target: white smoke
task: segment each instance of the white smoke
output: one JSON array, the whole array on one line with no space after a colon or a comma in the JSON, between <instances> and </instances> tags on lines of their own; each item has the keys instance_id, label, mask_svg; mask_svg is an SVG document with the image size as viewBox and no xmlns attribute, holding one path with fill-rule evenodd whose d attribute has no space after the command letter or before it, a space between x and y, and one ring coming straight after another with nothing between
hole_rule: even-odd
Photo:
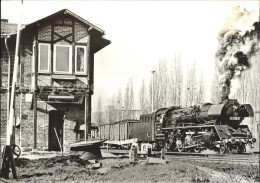
<instances>
[{"instance_id":1,"label":"white smoke","mask_svg":"<svg viewBox=\"0 0 260 183\"><path fill-rule=\"evenodd\" d=\"M241 87L240 82L240 78L236 77L235 78L231 80L231 84L229 97L230 99L235 98L235 95L239 88Z\"/></svg>"}]
</instances>

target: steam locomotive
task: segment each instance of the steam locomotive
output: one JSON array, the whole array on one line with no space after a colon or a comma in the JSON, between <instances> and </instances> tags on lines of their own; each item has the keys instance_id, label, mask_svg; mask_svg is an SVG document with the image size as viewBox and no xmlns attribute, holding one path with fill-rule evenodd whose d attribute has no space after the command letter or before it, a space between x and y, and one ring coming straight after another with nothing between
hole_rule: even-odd
<instances>
[{"instance_id":1,"label":"steam locomotive","mask_svg":"<svg viewBox=\"0 0 260 183\"><path fill-rule=\"evenodd\" d=\"M241 123L245 117L253 117L254 113L251 105L247 104L240 105L236 99L231 99L220 102L220 104L215 104L207 103L187 108L173 107L165 109L161 109L155 112L155 130L155 140L159 147L164 146L169 150L188 151L192 151L199 152L205 149L210 149L218 151L222 153L230 152L241 153L245 152L247 146L252 147L256 140L252 135L247 125L241 125Z\"/></svg>"},{"instance_id":2,"label":"steam locomotive","mask_svg":"<svg viewBox=\"0 0 260 183\"><path fill-rule=\"evenodd\" d=\"M104 129L109 130L107 138L114 141L120 141L120 144L124 144L121 137L124 136L124 139L137 139L137 143L148 143L153 145L153 149L160 150L163 146L169 151L177 151L181 152L185 151L198 153L206 149L217 151L222 154L225 153L242 153L246 151L246 146L253 147L256 140L252 135L247 125L241 125L241 122L247 117L253 117L254 113L250 104L240 104L236 99L228 99L218 104L205 103L185 108L175 106L168 108L162 108L151 114L141 115L139 121L137 122L126 121L108 125L99 127L101 133L104 134ZM118 128L114 126L118 124ZM111 139L112 135L114 139Z\"/></svg>"}]
</instances>

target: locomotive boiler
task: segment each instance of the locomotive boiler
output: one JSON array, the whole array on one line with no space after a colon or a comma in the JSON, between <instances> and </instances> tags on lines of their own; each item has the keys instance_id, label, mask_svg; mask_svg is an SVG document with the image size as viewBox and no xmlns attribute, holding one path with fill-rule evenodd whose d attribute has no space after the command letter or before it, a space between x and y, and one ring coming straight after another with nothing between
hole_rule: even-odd
<instances>
[{"instance_id":1,"label":"locomotive boiler","mask_svg":"<svg viewBox=\"0 0 260 183\"><path fill-rule=\"evenodd\" d=\"M247 125L240 125L244 118L249 117L253 117L254 113L250 104L240 104L236 99L230 99L221 102L220 104L215 104L207 103L193 106L193 107L184 108L178 107L163 108L155 112L155 140L158 148L165 146L168 150L191 151L199 152L205 149L210 149L219 151L220 153L233 152L240 153L245 152L246 146L252 147L256 139L251 137L252 135Z\"/></svg>"}]
</instances>

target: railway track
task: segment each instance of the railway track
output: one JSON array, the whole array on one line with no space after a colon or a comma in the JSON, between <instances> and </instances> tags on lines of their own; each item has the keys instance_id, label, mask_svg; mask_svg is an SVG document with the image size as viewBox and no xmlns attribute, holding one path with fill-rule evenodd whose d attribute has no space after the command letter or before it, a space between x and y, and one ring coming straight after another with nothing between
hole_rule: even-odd
<instances>
[{"instance_id":1,"label":"railway track","mask_svg":"<svg viewBox=\"0 0 260 183\"><path fill-rule=\"evenodd\" d=\"M180 156L176 155L178 156L168 156L169 159L174 160L191 161L208 162L218 163L237 164L243 164L259 166L259 156L253 155L247 155L247 157L245 157L242 155L241 157L236 155L234 156L230 155L224 156L187 156Z\"/></svg>"},{"instance_id":2,"label":"railway track","mask_svg":"<svg viewBox=\"0 0 260 183\"><path fill-rule=\"evenodd\" d=\"M219 163L246 164L250 165L259 166L260 162L259 154L207 154L199 153L201 154L196 153L192 153L182 152L183 153L177 152L166 152L166 158L173 161L176 160L189 161L208 162ZM129 150L108 149L102 149L103 152L106 152L111 153L117 155L124 155L128 156ZM154 152L153 151L152 156L159 156L161 152Z\"/></svg>"}]
</instances>

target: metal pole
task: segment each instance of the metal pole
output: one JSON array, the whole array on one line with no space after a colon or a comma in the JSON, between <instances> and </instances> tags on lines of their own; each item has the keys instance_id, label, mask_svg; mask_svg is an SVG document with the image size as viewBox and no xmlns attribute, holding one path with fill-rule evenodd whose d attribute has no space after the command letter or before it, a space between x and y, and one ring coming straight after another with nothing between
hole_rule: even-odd
<instances>
[{"instance_id":1,"label":"metal pole","mask_svg":"<svg viewBox=\"0 0 260 183\"><path fill-rule=\"evenodd\" d=\"M10 78L11 70L11 58L9 49L8 45L7 40L9 36L8 35L5 39L5 44L8 56L8 79L7 94L7 120L9 120L9 116L10 100L10 82L11 82L10 80L11 76Z\"/></svg>"},{"instance_id":2,"label":"metal pole","mask_svg":"<svg viewBox=\"0 0 260 183\"><path fill-rule=\"evenodd\" d=\"M14 109L15 105L14 102L16 86L18 71L19 52L20 47L21 29L22 16L23 4L23 0L21 2L21 13L20 20L18 24L17 31L17 37L16 42L15 55L14 66L12 84L11 97L9 113L9 118L7 126L8 127L7 132L6 146L7 145L11 145L11 140L12 132L14 121Z\"/></svg>"},{"instance_id":3,"label":"metal pole","mask_svg":"<svg viewBox=\"0 0 260 183\"><path fill-rule=\"evenodd\" d=\"M152 113L154 110L154 75L155 71L153 71L155 70L151 71L152 75Z\"/></svg>"}]
</instances>

